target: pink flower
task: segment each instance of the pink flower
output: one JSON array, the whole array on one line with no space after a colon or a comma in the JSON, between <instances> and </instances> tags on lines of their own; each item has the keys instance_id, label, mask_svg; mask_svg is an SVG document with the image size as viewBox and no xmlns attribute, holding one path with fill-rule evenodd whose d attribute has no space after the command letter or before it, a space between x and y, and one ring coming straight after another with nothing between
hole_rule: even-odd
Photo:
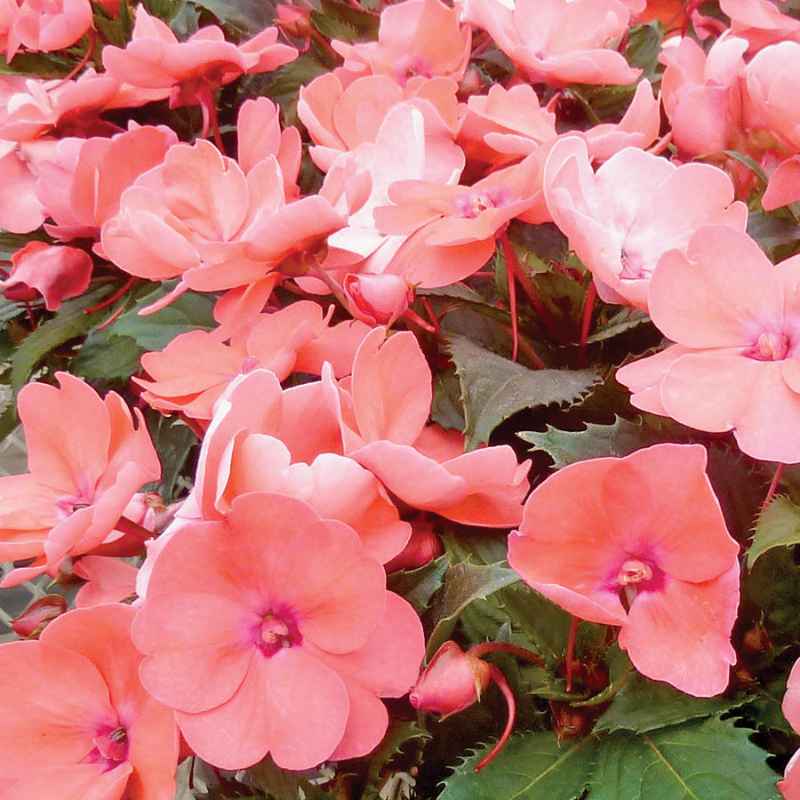
<instances>
[{"instance_id":1,"label":"pink flower","mask_svg":"<svg viewBox=\"0 0 800 800\"><path fill-rule=\"evenodd\" d=\"M534 490L525 505L523 524L509 538L509 564L535 589L580 619L621 627L618 641L639 671L651 679L666 681L687 694L704 697L722 693L729 681L729 668L737 658L729 641L739 602L738 545L727 531L721 509L705 472L707 456L703 446L663 444L638 451L625 458L602 458L576 463L556 472Z\"/></svg>"},{"instance_id":2,"label":"pink flower","mask_svg":"<svg viewBox=\"0 0 800 800\"><path fill-rule=\"evenodd\" d=\"M630 19L630 9L618 0L518 0L513 5L497 0L463 0L462 19L486 31L513 62L526 71L531 81L559 85L574 83L599 84L629 84L636 81L642 71L630 67L623 56L615 49L627 31Z\"/></svg>"},{"instance_id":3,"label":"pink flower","mask_svg":"<svg viewBox=\"0 0 800 800\"><path fill-rule=\"evenodd\" d=\"M745 38L749 43L751 53L772 44L789 39L800 40L800 21L791 16L781 13L777 5L769 0L720 0L720 8L731 20L731 31L735 36Z\"/></svg>"},{"instance_id":4,"label":"pink flower","mask_svg":"<svg viewBox=\"0 0 800 800\"><path fill-rule=\"evenodd\" d=\"M414 298L414 290L403 277L389 274L369 275L348 274L342 283L344 293L349 303L347 308L353 316L371 326L380 325L390 326L403 315Z\"/></svg>"},{"instance_id":5,"label":"pink flower","mask_svg":"<svg viewBox=\"0 0 800 800\"><path fill-rule=\"evenodd\" d=\"M57 787L59 800L107 800L124 797L134 800L171 800L175 792L175 773L178 757L178 736L172 712L147 694L137 678L141 658L129 638L134 609L116 604L71 612L50 623L39 641L14 642L0 645L0 687L7 716L0 732L0 771L3 775L5 796L11 800L50 796Z\"/></svg>"},{"instance_id":6,"label":"pink flower","mask_svg":"<svg viewBox=\"0 0 800 800\"><path fill-rule=\"evenodd\" d=\"M4 54L6 62L9 62L14 55L11 51L13 44L13 40L11 36L12 29L19 12L19 5L17 0L0 0L0 51Z\"/></svg>"},{"instance_id":7,"label":"pink flower","mask_svg":"<svg viewBox=\"0 0 800 800\"><path fill-rule=\"evenodd\" d=\"M676 344L657 354L621 368L616 377L633 392L631 401L636 407L669 417L696 429L715 432L732 431L741 450L754 458L789 463L800 462L800 373L797 287L800 274L800 258L794 256L775 268L752 239L743 232L717 226L701 229L692 237L685 252L671 251L662 257L651 284L650 312L655 325Z\"/></svg>"},{"instance_id":8,"label":"pink flower","mask_svg":"<svg viewBox=\"0 0 800 800\"><path fill-rule=\"evenodd\" d=\"M247 73L258 73L272 70L294 60L298 54L297 49L277 43L278 31L273 27L267 28L248 41L238 46L226 41L222 30L216 26L205 26L182 43L163 21L149 14L143 6L138 6L131 40L124 49L107 45L103 50L103 62L107 71L121 82L148 89L170 90L170 104L172 108L185 105L202 105L208 128L208 116L214 112L214 91Z\"/></svg>"},{"instance_id":9,"label":"pink flower","mask_svg":"<svg viewBox=\"0 0 800 800\"><path fill-rule=\"evenodd\" d=\"M352 376L347 389L340 384L335 395L344 452L375 474L388 490L414 508L431 511L463 524L492 527L508 527L519 523L521 504L528 490L527 473L531 462L519 464L513 450L506 445L487 447L464 454L464 435L427 424L432 398L432 375L416 337L410 332L395 333L387 338L384 328L374 328L362 342L355 357Z\"/></svg>"},{"instance_id":10,"label":"pink flower","mask_svg":"<svg viewBox=\"0 0 800 800\"><path fill-rule=\"evenodd\" d=\"M378 41L353 45L337 40L332 40L332 47L345 58L344 68L353 72L389 75L401 85L414 76L432 77L439 76L459 80L463 75L469 60L471 45L471 32L468 26L459 24L458 11L437 0L406 0L386 8L381 14Z\"/></svg>"},{"instance_id":11,"label":"pink flower","mask_svg":"<svg viewBox=\"0 0 800 800\"><path fill-rule=\"evenodd\" d=\"M46 208L38 198L35 190L40 163L51 156L57 145L56 140L44 139L20 144L14 142L0 141L0 228L13 233L30 233L41 226L47 215Z\"/></svg>"},{"instance_id":12,"label":"pink flower","mask_svg":"<svg viewBox=\"0 0 800 800\"><path fill-rule=\"evenodd\" d=\"M12 268L6 279L0 281L0 288L7 299L22 301L36 300L41 294L49 311L57 310L63 301L83 294L89 286L93 265L91 257L84 251L76 248L53 245L32 241L11 256Z\"/></svg>"},{"instance_id":13,"label":"pink flower","mask_svg":"<svg viewBox=\"0 0 800 800\"><path fill-rule=\"evenodd\" d=\"M49 52L65 49L79 41L92 26L92 9L89 0L23 0L20 5L9 34L6 50L6 59L11 60L21 45L30 51Z\"/></svg>"},{"instance_id":14,"label":"pink flower","mask_svg":"<svg viewBox=\"0 0 800 800\"><path fill-rule=\"evenodd\" d=\"M762 205L767 212L800 200L800 156L793 156L781 162L769 177L768 186L761 199Z\"/></svg>"},{"instance_id":15,"label":"pink flower","mask_svg":"<svg viewBox=\"0 0 800 800\"><path fill-rule=\"evenodd\" d=\"M413 707L421 711L441 714L443 719L460 712L478 702L491 681L491 669L488 663L477 657L465 652L453 641L447 641L437 651L420 676L409 698Z\"/></svg>"},{"instance_id":16,"label":"pink flower","mask_svg":"<svg viewBox=\"0 0 800 800\"><path fill-rule=\"evenodd\" d=\"M76 594L75 601L76 608L87 608L121 601L136 595L136 584L137 568L126 562L116 558L101 556L84 556L77 561L73 568L74 574L86 581Z\"/></svg>"},{"instance_id":17,"label":"pink flower","mask_svg":"<svg viewBox=\"0 0 800 800\"><path fill-rule=\"evenodd\" d=\"M55 575L65 556L88 553L103 542L113 530L135 492L145 483L160 479L160 466L140 412L136 408L137 429L125 403L115 392L109 392L103 400L84 382L66 373L56 373L61 388L38 383L27 384L18 395L18 410L25 432L30 473L0 478L0 560L11 561L36 557L33 566L13 570L3 581L4 586L14 585L44 572Z\"/></svg>"},{"instance_id":18,"label":"pink flower","mask_svg":"<svg viewBox=\"0 0 800 800\"><path fill-rule=\"evenodd\" d=\"M161 163L168 149L177 142L177 137L171 129L165 127L141 126L131 123L129 130L111 137L63 138L57 144L51 157L43 159L37 166L36 194L55 224L46 226L48 234L65 242L75 238L97 238L103 223L118 212L121 193L143 173Z\"/></svg>"},{"instance_id":19,"label":"pink flower","mask_svg":"<svg viewBox=\"0 0 800 800\"><path fill-rule=\"evenodd\" d=\"M461 115L456 97L457 84L453 79L413 77L403 87L386 75L371 75L348 80L348 74L341 69L318 77L299 90L298 115L315 143L309 152L316 165L322 170L327 172L339 154L357 149L360 144L375 142L388 112L399 103L404 102L422 112L425 122L425 134L428 147L436 152L436 157L452 165L451 169L463 168L463 155L453 141L458 131Z\"/></svg>"},{"instance_id":20,"label":"pink flower","mask_svg":"<svg viewBox=\"0 0 800 800\"><path fill-rule=\"evenodd\" d=\"M685 248L692 234L702 225L719 224L744 231L748 217L745 203L734 202L734 187L728 175L718 168L704 164L688 164L678 167L664 159L634 148L620 150L593 173L586 144L576 137L566 137L553 146L545 168L544 191L551 217L569 239L571 247L591 271L601 297L608 302L623 303L647 309L651 277L662 254L674 248ZM626 185L626 191L620 194L619 185Z\"/></svg>"},{"instance_id":21,"label":"pink flower","mask_svg":"<svg viewBox=\"0 0 800 800\"><path fill-rule=\"evenodd\" d=\"M14 633L20 638L37 639L48 624L67 611L67 600L61 595L45 595L35 600L18 616L11 621L10 626Z\"/></svg>"},{"instance_id":22,"label":"pink flower","mask_svg":"<svg viewBox=\"0 0 800 800\"><path fill-rule=\"evenodd\" d=\"M782 704L782 710L785 717L795 731L800 733L800 659L793 666L788 678L786 691ZM798 750L787 764L784 780L777 784L785 800L798 800L800 796L800 770L797 766L800 761L800 750Z\"/></svg>"},{"instance_id":23,"label":"pink flower","mask_svg":"<svg viewBox=\"0 0 800 800\"><path fill-rule=\"evenodd\" d=\"M674 142L682 153L690 157L719 152L735 147L742 134L742 99L741 80L745 67L743 56L747 48L745 39L727 37L718 39L706 55L700 46L691 39L684 37L677 46L662 49L660 59L666 66L661 85L661 97L672 128Z\"/></svg>"},{"instance_id":24,"label":"pink flower","mask_svg":"<svg viewBox=\"0 0 800 800\"><path fill-rule=\"evenodd\" d=\"M330 326L332 308L326 316L319 305L310 301L298 301L275 313L259 315L249 329L226 344L218 340L217 332L193 331L177 336L163 351L146 353L142 357L142 365L153 380L133 379L146 390L141 397L153 407L165 412L180 411L193 419L210 420L215 402L233 378L256 368L265 368L274 372L279 380L284 380L294 371L320 375L324 361L330 362L338 378L350 373L355 350L369 329L360 322L345 322Z\"/></svg>"},{"instance_id":25,"label":"pink flower","mask_svg":"<svg viewBox=\"0 0 800 800\"><path fill-rule=\"evenodd\" d=\"M190 747L205 760L224 769L249 767L269 753L279 767L295 770L308 769L322 762L365 755L377 745L387 729L388 715L380 697L401 697L413 684L425 648L421 624L407 601L385 590L385 575L379 563L368 557L353 530L340 522L322 521L305 503L278 495L253 493L236 499L226 521L188 524L169 541L155 564L146 598L135 623L134 639L145 656L140 675L150 694L175 709L177 722Z\"/></svg>"}]
</instances>

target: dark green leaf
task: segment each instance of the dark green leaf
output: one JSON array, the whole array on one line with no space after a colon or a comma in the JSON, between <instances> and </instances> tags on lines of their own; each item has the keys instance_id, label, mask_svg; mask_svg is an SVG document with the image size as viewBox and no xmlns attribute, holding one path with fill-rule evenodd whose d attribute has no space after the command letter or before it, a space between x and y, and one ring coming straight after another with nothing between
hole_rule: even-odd
<instances>
[{"instance_id":1,"label":"dark green leaf","mask_svg":"<svg viewBox=\"0 0 800 800\"><path fill-rule=\"evenodd\" d=\"M633 27L629 34L628 44L625 50L625 56L631 66L643 69L643 77L652 79L656 75L664 30L659 21Z\"/></svg>"},{"instance_id":2,"label":"dark green leaf","mask_svg":"<svg viewBox=\"0 0 800 800\"><path fill-rule=\"evenodd\" d=\"M263 791L267 800L334 800L332 796L308 780L305 772L293 772L282 769L275 765L268 755L265 760L248 769L248 773L252 782L259 789Z\"/></svg>"},{"instance_id":3,"label":"dark green leaf","mask_svg":"<svg viewBox=\"0 0 800 800\"><path fill-rule=\"evenodd\" d=\"M775 785L778 777L766 763L767 754L750 740L751 731L714 718L703 721L687 723L640 736L620 732L601 739L594 754L594 767L591 774L589 800L775 800L779 797Z\"/></svg>"},{"instance_id":4,"label":"dark green leaf","mask_svg":"<svg viewBox=\"0 0 800 800\"><path fill-rule=\"evenodd\" d=\"M466 422L467 447L471 449L488 441L493 430L502 422L523 409L558 404L576 403L600 378L595 370L530 370L479 346L462 336L449 336L448 342L461 386Z\"/></svg>"},{"instance_id":5,"label":"dark green leaf","mask_svg":"<svg viewBox=\"0 0 800 800\"><path fill-rule=\"evenodd\" d=\"M16 302L10 301L1 296L0 297L0 324L4 324L22 314L24 310L24 305Z\"/></svg>"},{"instance_id":6,"label":"dark green leaf","mask_svg":"<svg viewBox=\"0 0 800 800\"><path fill-rule=\"evenodd\" d=\"M650 321L649 316L643 312L637 309L630 309L626 308L618 312L602 327L586 339L588 343L594 343L607 340L626 332L642 324Z\"/></svg>"},{"instance_id":7,"label":"dark green leaf","mask_svg":"<svg viewBox=\"0 0 800 800\"><path fill-rule=\"evenodd\" d=\"M752 543L747 553L747 566L751 569L760 556L769 550L776 547L789 547L800 543L800 508L787 497L780 496L773 499L767 508L762 511L758 518Z\"/></svg>"},{"instance_id":8,"label":"dark green leaf","mask_svg":"<svg viewBox=\"0 0 800 800\"><path fill-rule=\"evenodd\" d=\"M431 735L414 721L395 720L391 722L388 730L381 743L370 757L367 775L367 784L363 794L363 800L376 800L379 796L380 784L383 771L401 751L404 746L411 741L431 739Z\"/></svg>"},{"instance_id":9,"label":"dark green leaf","mask_svg":"<svg viewBox=\"0 0 800 800\"><path fill-rule=\"evenodd\" d=\"M223 24L234 29L244 37L251 37L260 32L272 24L275 14L275 3L270 0L191 0L196 5L210 12Z\"/></svg>"},{"instance_id":10,"label":"dark green leaf","mask_svg":"<svg viewBox=\"0 0 800 800\"><path fill-rule=\"evenodd\" d=\"M197 438L191 429L175 418L166 417L152 411L148 411L146 417L151 436L162 466L162 475L160 487L160 493L167 504L175 499L177 482L182 471L192 450L198 443Z\"/></svg>"},{"instance_id":11,"label":"dark green leaf","mask_svg":"<svg viewBox=\"0 0 800 800\"><path fill-rule=\"evenodd\" d=\"M464 760L444 782L444 790L438 800L545 800L576 800L582 796L589 781L593 753L596 746L595 740L589 737L574 743L559 744L553 732L531 732L515 736L497 758L480 773L474 773L474 767L489 750L488 745Z\"/></svg>"},{"instance_id":12,"label":"dark green leaf","mask_svg":"<svg viewBox=\"0 0 800 800\"><path fill-rule=\"evenodd\" d=\"M437 597L432 609L432 617L435 623L428 642L428 653L429 657L449 638L461 613L473 600L485 598L495 592L520 580L519 576L512 570L501 564L479 565L464 562L450 566L445 576L444 587Z\"/></svg>"},{"instance_id":13,"label":"dark green leaf","mask_svg":"<svg viewBox=\"0 0 800 800\"><path fill-rule=\"evenodd\" d=\"M377 38L379 19L377 14L355 8L351 5L337 0L321 0L321 6L320 11L314 11L311 15L311 21L320 33L331 39L340 39L350 42L361 40Z\"/></svg>"},{"instance_id":14,"label":"dark green leaf","mask_svg":"<svg viewBox=\"0 0 800 800\"><path fill-rule=\"evenodd\" d=\"M38 78L56 78L65 76L75 64L71 61L57 54L33 53L18 53L10 63L0 56L0 74L15 75L29 75Z\"/></svg>"},{"instance_id":15,"label":"dark green leaf","mask_svg":"<svg viewBox=\"0 0 800 800\"><path fill-rule=\"evenodd\" d=\"M774 249L782 246L796 243L800 238L800 227L793 220L771 214L767 214L759 212L751 212L748 219L747 231L750 236L755 239L765 252L770 256Z\"/></svg>"},{"instance_id":16,"label":"dark green leaf","mask_svg":"<svg viewBox=\"0 0 800 800\"><path fill-rule=\"evenodd\" d=\"M454 370L446 370L437 374L434 380L433 389L433 398L431 410L431 420L446 429L463 431L465 426L464 414L462 405L460 384Z\"/></svg>"},{"instance_id":17,"label":"dark green leaf","mask_svg":"<svg viewBox=\"0 0 800 800\"><path fill-rule=\"evenodd\" d=\"M143 351L133 338L126 336L109 335L107 331L91 332L86 339L71 364L70 369L74 373L90 380L103 381L126 380L139 369L139 360Z\"/></svg>"},{"instance_id":18,"label":"dark green leaf","mask_svg":"<svg viewBox=\"0 0 800 800\"><path fill-rule=\"evenodd\" d=\"M402 570L388 575L388 586L394 592L404 597L414 608L418 613L422 613L428 606L434 594L442 585L444 576L447 571L449 564L447 556L443 555L428 564L413 570Z\"/></svg>"},{"instance_id":19,"label":"dark green leaf","mask_svg":"<svg viewBox=\"0 0 800 800\"><path fill-rule=\"evenodd\" d=\"M745 577L743 588L746 599L759 610L770 637L775 644L795 644L800 637L800 615L797 610L800 606L800 567L793 560L791 551L785 548L776 548L767 552L761 557Z\"/></svg>"},{"instance_id":20,"label":"dark green leaf","mask_svg":"<svg viewBox=\"0 0 800 800\"><path fill-rule=\"evenodd\" d=\"M746 154L735 150L725 150L724 154L742 164L752 171L759 179L763 185L767 185L768 177L759 163Z\"/></svg>"},{"instance_id":21,"label":"dark green leaf","mask_svg":"<svg viewBox=\"0 0 800 800\"><path fill-rule=\"evenodd\" d=\"M782 704L786 689L786 677L779 677L768 682L766 686L753 688L751 692L752 696L745 709L748 719L752 719L759 728L780 731L793 737L795 733L782 711Z\"/></svg>"}]
</instances>

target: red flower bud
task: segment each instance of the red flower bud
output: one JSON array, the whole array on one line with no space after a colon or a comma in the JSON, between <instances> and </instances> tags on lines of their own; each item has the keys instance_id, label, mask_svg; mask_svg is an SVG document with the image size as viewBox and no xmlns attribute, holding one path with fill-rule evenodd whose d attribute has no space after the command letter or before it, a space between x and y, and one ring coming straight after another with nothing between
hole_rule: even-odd
<instances>
[{"instance_id":1,"label":"red flower bud","mask_svg":"<svg viewBox=\"0 0 800 800\"><path fill-rule=\"evenodd\" d=\"M35 601L20 615L12 621L11 626L14 632L21 638L33 639L37 638L48 624L66 611L67 606L65 598L59 595L47 595Z\"/></svg>"},{"instance_id":2,"label":"red flower bud","mask_svg":"<svg viewBox=\"0 0 800 800\"><path fill-rule=\"evenodd\" d=\"M429 664L423 671L410 695L410 703L418 710L442 714L443 718L462 711L478 701L491 680L491 666L480 659L463 652L455 642L449 640L440 647Z\"/></svg>"},{"instance_id":3,"label":"red flower bud","mask_svg":"<svg viewBox=\"0 0 800 800\"><path fill-rule=\"evenodd\" d=\"M349 310L354 317L370 325L391 325L406 311L414 296L414 291L402 277L388 274L374 275L366 275L348 274L343 281L343 289L349 303Z\"/></svg>"},{"instance_id":4,"label":"red flower bud","mask_svg":"<svg viewBox=\"0 0 800 800\"><path fill-rule=\"evenodd\" d=\"M295 6L281 3L276 6L276 24L285 34L299 38L308 38L311 32L311 28L310 17L311 9L307 8L299 8Z\"/></svg>"},{"instance_id":5,"label":"red flower bud","mask_svg":"<svg viewBox=\"0 0 800 800\"><path fill-rule=\"evenodd\" d=\"M385 569L388 574L402 569L415 569L426 565L443 553L443 545L438 535L434 533L433 526L427 522L413 523L413 532L404 550L387 563Z\"/></svg>"}]
</instances>

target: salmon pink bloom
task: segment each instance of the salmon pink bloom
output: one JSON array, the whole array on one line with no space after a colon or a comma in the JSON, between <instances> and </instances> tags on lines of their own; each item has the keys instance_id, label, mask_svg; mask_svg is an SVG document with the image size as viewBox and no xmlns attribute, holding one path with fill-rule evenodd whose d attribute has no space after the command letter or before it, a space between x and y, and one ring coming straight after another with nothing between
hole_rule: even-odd
<instances>
[{"instance_id":1,"label":"salmon pink bloom","mask_svg":"<svg viewBox=\"0 0 800 800\"><path fill-rule=\"evenodd\" d=\"M8 36L6 51L7 60L12 59L21 45L28 50L38 52L50 52L64 49L78 42L92 27L92 9L89 0L22 0Z\"/></svg>"},{"instance_id":2,"label":"salmon pink bloom","mask_svg":"<svg viewBox=\"0 0 800 800\"><path fill-rule=\"evenodd\" d=\"M0 645L0 683L6 715L0 736L0 770L3 775L3 796L9 800L51 796L56 786L60 800L108 800L125 797L131 800L171 800L175 793L175 773L179 751L178 734L172 713L143 689L137 674L142 658L131 643L130 632L135 610L127 606L114 604L96 608L71 611L49 624L38 641L13 642Z\"/></svg>"},{"instance_id":3,"label":"salmon pink bloom","mask_svg":"<svg viewBox=\"0 0 800 800\"><path fill-rule=\"evenodd\" d=\"M86 581L76 594L75 601L76 608L85 608L119 602L136 595L136 587L137 568L118 558L102 556L84 556L74 564L73 573Z\"/></svg>"},{"instance_id":4,"label":"salmon pink bloom","mask_svg":"<svg viewBox=\"0 0 800 800\"><path fill-rule=\"evenodd\" d=\"M338 155L355 149L365 142L374 143L387 113L396 105L404 101L421 111L425 120L426 145L435 153L435 158L451 165L450 170L463 168L464 162L463 154L453 141L458 131L461 114L456 97L457 83L449 78L412 78L402 87L387 75L371 75L357 78L346 84L347 72L339 71L321 75L299 90L298 115L316 144L309 151L314 162L320 169L327 172Z\"/></svg>"},{"instance_id":5,"label":"salmon pink bloom","mask_svg":"<svg viewBox=\"0 0 800 800\"><path fill-rule=\"evenodd\" d=\"M701 229L693 236L686 251L671 251L662 257L652 282L650 312L655 325L675 344L659 354L625 366L616 374L619 381L633 391L631 401L635 407L670 417L690 427L713 432L732 431L741 450L754 458L789 463L800 461L800 372L797 286L800 279L800 257L796 256L774 267L755 242L743 232L717 226Z\"/></svg>"},{"instance_id":6,"label":"salmon pink bloom","mask_svg":"<svg viewBox=\"0 0 800 800\"><path fill-rule=\"evenodd\" d=\"M124 49L108 45L103 50L103 62L108 73L122 82L148 89L170 90L170 106L201 105L204 115L204 128L208 130L211 115L216 113L214 95L217 89L246 74L270 71L294 60L298 54L296 48L277 43L278 29L273 27L267 28L246 42L238 46L226 41L222 30L216 26L204 26L185 41L179 41L166 23L147 12L141 4L136 11L136 19L131 40Z\"/></svg>"},{"instance_id":7,"label":"salmon pink bloom","mask_svg":"<svg viewBox=\"0 0 800 800\"><path fill-rule=\"evenodd\" d=\"M572 83L599 84L629 84L636 81L642 71L630 67L623 56L615 49L627 31L630 19L630 9L618 0L517 0L513 4L498 0L463 0L462 19L488 32L503 52L517 65L526 71L531 81L560 86Z\"/></svg>"},{"instance_id":8,"label":"salmon pink bloom","mask_svg":"<svg viewBox=\"0 0 800 800\"><path fill-rule=\"evenodd\" d=\"M800 156L793 156L781 162L775 169L769 177L768 186L761 199L762 205L765 210L770 211L800 200Z\"/></svg>"},{"instance_id":9,"label":"salmon pink bloom","mask_svg":"<svg viewBox=\"0 0 800 800\"><path fill-rule=\"evenodd\" d=\"M27 384L18 395L18 411L26 436L29 473L0 478L0 559L7 562L36 557L33 566L14 570L5 577L3 586L14 585L45 572L55 575L65 556L91 552L111 534L132 497L146 483L160 479L160 466L140 411L135 409L137 428L124 401L115 392L109 392L103 400L85 383L67 373L56 373L61 388L38 383Z\"/></svg>"},{"instance_id":10,"label":"salmon pink bloom","mask_svg":"<svg viewBox=\"0 0 800 800\"><path fill-rule=\"evenodd\" d=\"M729 683L729 667L737 660L730 639L739 601L738 545L728 533L722 512L706 474L707 453L703 446L663 444L640 450L624 458L601 458L575 463L555 473L536 488L526 502L522 525L509 537L509 564L535 589L580 619L621 627L618 641L642 675L664 681L691 695L707 697L721 693Z\"/></svg>"},{"instance_id":11,"label":"salmon pink bloom","mask_svg":"<svg viewBox=\"0 0 800 800\"><path fill-rule=\"evenodd\" d=\"M780 12L778 3L767 0L720 0L720 8L731 20L730 27L733 35L746 39L750 45L750 51L754 52L772 44L787 40L800 40L800 20Z\"/></svg>"},{"instance_id":12,"label":"salmon pink bloom","mask_svg":"<svg viewBox=\"0 0 800 800\"><path fill-rule=\"evenodd\" d=\"M9 141L0 141L0 228L13 233L30 233L42 225L47 215L47 210L36 194L36 186L40 163L50 158L57 147L57 142L51 138L20 144Z\"/></svg>"},{"instance_id":13,"label":"salmon pink bloom","mask_svg":"<svg viewBox=\"0 0 800 800\"><path fill-rule=\"evenodd\" d=\"M786 692L783 699L782 706L783 714L796 733L800 733L800 659L793 666L788 678ZM798 800L800 796L800 770L797 766L800 762L800 750L798 750L790 760L785 770L784 780L777 784L785 800Z\"/></svg>"},{"instance_id":14,"label":"salmon pink bloom","mask_svg":"<svg viewBox=\"0 0 800 800\"><path fill-rule=\"evenodd\" d=\"M46 225L48 234L65 242L75 238L97 238L103 223L118 212L121 194L140 175L161 162L170 146L177 143L177 138L172 130L164 126L141 126L131 123L128 131L110 137L62 138L55 147L51 158L45 158L37 167L36 195L56 224Z\"/></svg>"},{"instance_id":15,"label":"salmon pink bloom","mask_svg":"<svg viewBox=\"0 0 800 800\"><path fill-rule=\"evenodd\" d=\"M518 523L521 513L521 503L528 491L527 475L530 462L519 464L513 449L505 445L482 448L464 454L464 435L454 431L445 431L437 425L427 425L432 397L432 374L416 338L411 332L395 333L388 337L384 329L375 327L362 342L355 358L352 377L347 388L340 385L336 399L345 452L377 476L389 491L414 508L431 511L463 524L492 527L509 527Z\"/></svg>"},{"instance_id":16,"label":"salmon pink bloom","mask_svg":"<svg viewBox=\"0 0 800 800\"><path fill-rule=\"evenodd\" d=\"M381 741L388 724L388 712L379 698L403 696L415 681L424 650L423 628L409 603L385 589L385 574L379 563L368 556L353 530L343 523L320 519L308 505L292 498L256 492L235 499L225 521L188 523L166 544L155 564L144 602L135 623L134 640L146 657L139 674L150 694L175 710L177 722L189 746L206 761L224 769L248 768L269 753L281 769L306 770L328 759L337 760L366 755Z\"/></svg>"},{"instance_id":17,"label":"salmon pink bloom","mask_svg":"<svg viewBox=\"0 0 800 800\"><path fill-rule=\"evenodd\" d=\"M625 148L593 172L586 144L576 137L566 137L553 146L545 168L544 192L552 218L569 239L572 248L593 274L599 294L604 300L647 309L651 277L662 253L675 248L684 248L695 231L703 225L720 224L743 231L747 221L747 206L741 202L734 202L734 186L727 174L714 166L694 163L677 167L667 160L634 148ZM623 194L619 190L620 185L627 187Z\"/></svg>"},{"instance_id":18,"label":"salmon pink bloom","mask_svg":"<svg viewBox=\"0 0 800 800\"><path fill-rule=\"evenodd\" d=\"M133 379L146 390L141 397L153 407L164 412L179 411L194 419L211 420L215 402L233 378L256 368L270 369L281 382L294 371L320 375L324 361L331 363L337 377L349 376L356 348L369 329L360 322L345 322L330 326L332 308L326 316L318 304L310 301L298 301L275 313L260 315L245 333L236 336L228 345L219 341L215 333L198 330L179 335L162 351L142 355L142 365L152 379Z\"/></svg>"},{"instance_id":19,"label":"salmon pink bloom","mask_svg":"<svg viewBox=\"0 0 800 800\"><path fill-rule=\"evenodd\" d=\"M381 15L377 42L351 44L336 40L331 41L333 48L345 59L344 68L352 72L388 75L401 85L418 75L427 78L439 76L461 80L469 60L471 48L471 31L469 26L459 24L458 11L437 0L406 0L384 9Z\"/></svg>"},{"instance_id":20,"label":"salmon pink bloom","mask_svg":"<svg viewBox=\"0 0 800 800\"><path fill-rule=\"evenodd\" d=\"M93 265L91 257L84 251L76 248L53 245L32 241L11 256L12 268L7 277L0 281L0 289L8 300L29 301L42 297L48 310L57 310L63 301L83 294L89 286Z\"/></svg>"}]
</instances>

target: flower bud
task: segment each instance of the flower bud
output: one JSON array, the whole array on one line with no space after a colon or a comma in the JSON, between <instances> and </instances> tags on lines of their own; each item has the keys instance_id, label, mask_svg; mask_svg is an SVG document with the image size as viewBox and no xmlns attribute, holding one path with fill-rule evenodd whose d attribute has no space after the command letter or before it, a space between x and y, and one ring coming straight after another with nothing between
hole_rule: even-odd
<instances>
[{"instance_id":1,"label":"flower bud","mask_svg":"<svg viewBox=\"0 0 800 800\"><path fill-rule=\"evenodd\" d=\"M349 303L349 309L353 317L370 325L384 325L391 326L407 309L414 296L413 290L402 277L388 274L374 275L366 275L348 274L343 281L343 289Z\"/></svg>"},{"instance_id":2,"label":"flower bud","mask_svg":"<svg viewBox=\"0 0 800 800\"><path fill-rule=\"evenodd\" d=\"M480 659L462 651L454 641L447 641L440 647L429 664L423 671L410 695L410 701L413 707L421 711L439 713L444 718L464 710L478 701L491 680L491 666Z\"/></svg>"},{"instance_id":3,"label":"flower bud","mask_svg":"<svg viewBox=\"0 0 800 800\"><path fill-rule=\"evenodd\" d=\"M23 613L11 622L12 630L21 638L34 639L38 637L47 625L67 610L67 606L65 598L59 595L46 595L31 603Z\"/></svg>"},{"instance_id":4,"label":"flower bud","mask_svg":"<svg viewBox=\"0 0 800 800\"><path fill-rule=\"evenodd\" d=\"M443 546L440 539L429 522L413 523L413 531L405 549L386 564L385 569L388 574L403 569L415 569L426 565L443 553Z\"/></svg>"},{"instance_id":5,"label":"flower bud","mask_svg":"<svg viewBox=\"0 0 800 800\"><path fill-rule=\"evenodd\" d=\"M300 8L289 4L281 3L276 6L276 25L287 35L304 39L309 37L311 30L310 16L311 8Z\"/></svg>"}]
</instances>

